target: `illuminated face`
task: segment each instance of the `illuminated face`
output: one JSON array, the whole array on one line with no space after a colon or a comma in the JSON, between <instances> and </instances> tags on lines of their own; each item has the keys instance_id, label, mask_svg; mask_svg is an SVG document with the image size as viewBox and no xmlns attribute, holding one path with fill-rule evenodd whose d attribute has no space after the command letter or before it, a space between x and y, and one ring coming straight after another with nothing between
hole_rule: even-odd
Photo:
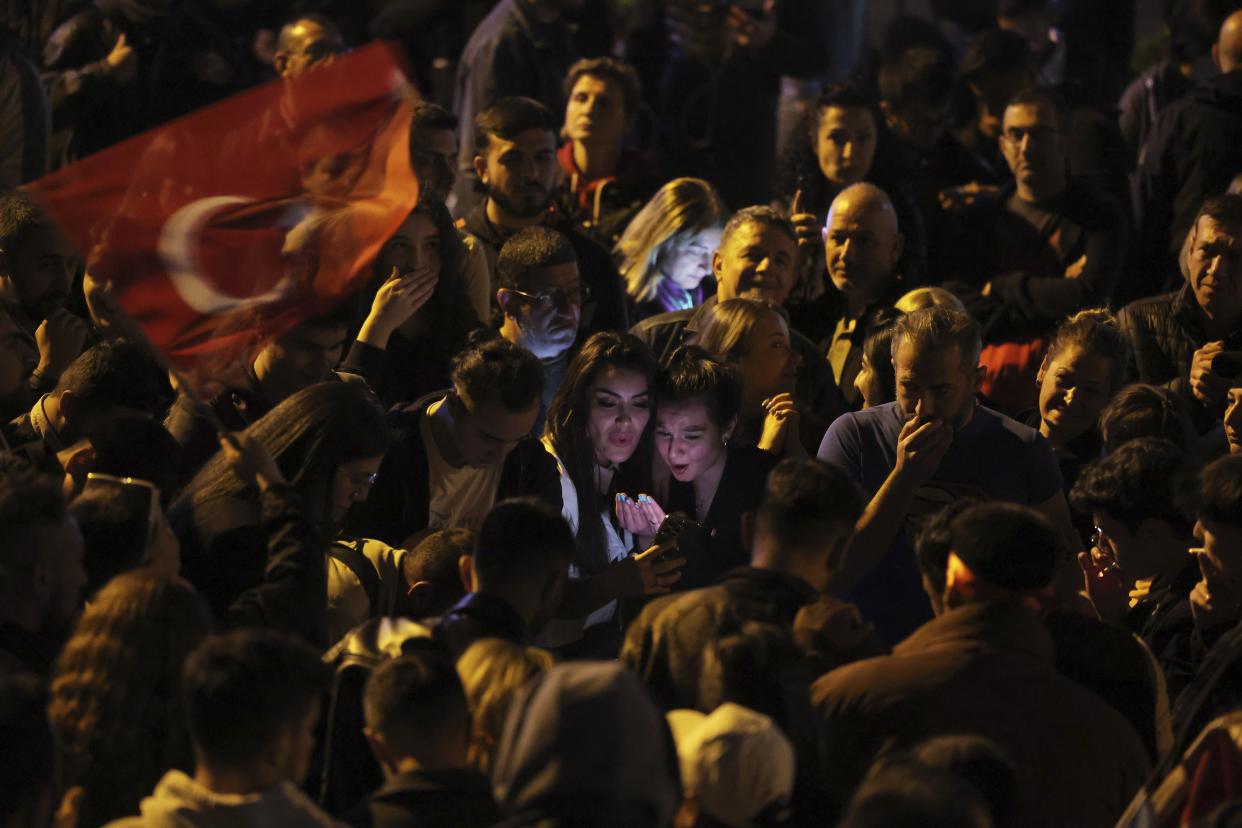
<instances>
[{"instance_id":1,"label":"illuminated face","mask_svg":"<svg viewBox=\"0 0 1242 828\"><path fill-rule=\"evenodd\" d=\"M1213 519L1200 517L1194 528L1195 537L1202 542L1203 552L1229 579L1242 582L1242 527L1225 524Z\"/></svg>"},{"instance_id":2,"label":"illuminated face","mask_svg":"<svg viewBox=\"0 0 1242 828\"><path fill-rule=\"evenodd\" d=\"M870 408L892 400L892 390L885 387L884 383L879 373L874 370L868 357L864 354L861 361L860 369L854 380L854 388L860 395L863 401L862 408Z\"/></svg>"},{"instance_id":3,"label":"illuminated face","mask_svg":"<svg viewBox=\"0 0 1242 828\"><path fill-rule=\"evenodd\" d=\"M782 305L797 282L797 248L795 241L780 229L765 223L749 221L736 228L713 257L713 270L718 283L718 296L721 302L733 298L746 298Z\"/></svg>"},{"instance_id":4,"label":"illuminated face","mask_svg":"<svg viewBox=\"0 0 1242 828\"><path fill-rule=\"evenodd\" d=\"M487 192L487 196L505 212L518 218L533 218L546 210L551 202L560 167L556 157L555 135L550 131L539 129L529 129L520 133L511 141L496 135L490 135L485 155L474 158L476 171Z\"/></svg>"},{"instance_id":5,"label":"illuminated face","mask_svg":"<svg viewBox=\"0 0 1242 828\"><path fill-rule=\"evenodd\" d=\"M913 344L903 338L894 357L897 402L906 418L913 419L921 402L920 414L924 420L939 419L959 428L967 423L974 410L974 394L978 373L964 366L960 347L956 345L918 352Z\"/></svg>"},{"instance_id":6,"label":"illuminated face","mask_svg":"<svg viewBox=\"0 0 1242 828\"><path fill-rule=\"evenodd\" d=\"M725 462L727 451L725 444L732 431L732 426L723 431L711 421L705 403L701 400L691 400L679 404L661 403L657 409L655 435L657 450L676 480L683 482L692 482L705 472Z\"/></svg>"},{"instance_id":7,"label":"illuminated face","mask_svg":"<svg viewBox=\"0 0 1242 828\"><path fill-rule=\"evenodd\" d=\"M1199 217L1194 229L1188 265L1189 281L1197 302L1208 316L1214 319L1233 319L1242 313L1242 232L1207 216Z\"/></svg>"},{"instance_id":8,"label":"illuminated face","mask_svg":"<svg viewBox=\"0 0 1242 828\"><path fill-rule=\"evenodd\" d=\"M1224 414L1223 421L1224 429L1228 442L1230 454L1237 454L1242 453L1242 387L1228 389L1227 406Z\"/></svg>"},{"instance_id":9,"label":"illuminated face","mask_svg":"<svg viewBox=\"0 0 1242 828\"><path fill-rule=\"evenodd\" d=\"M825 259L833 286L859 307L864 307L878 300L893 281L902 247L902 238L897 231L895 219L872 200L853 197L851 191L837 197L829 214L825 235Z\"/></svg>"},{"instance_id":10,"label":"illuminated face","mask_svg":"<svg viewBox=\"0 0 1242 828\"><path fill-rule=\"evenodd\" d=\"M1085 433L1097 423L1101 412L1109 400L1114 366L1111 359L1074 346L1064 349L1045 365L1040 373L1039 409L1044 433L1058 444L1063 444Z\"/></svg>"},{"instance_id":11,"label":"illuminated face","mask_svg":"<svg viewBox=\"0 0 1242 828\"><path fill-rule=\"evenodd\" d=\"M334 524L339 526L346 513L353 503L365 501L376 478L382 459L381 455L372 457L355 459L341 464L335 472L332 491L332 504Z\"/></svg>"},{"instance_id":12,"label":"illuminated face","mask_svg":"<svg viewBox=\"0 0 1242 828\"><path fill-rule=\"evenodd\" d=\"M588 426L590 438L595 451L596 462L605 467L611 467L626 461L631 457L650 420L651 412L650 391L647 378L638 372L608 367L592 382L588 392Z\"/></svg>"},{"instance_id":13,"label":"illuminated face","mask_svg":"<svg viewBox=\"0 0 1242 828\"><path fill-rule=\"evenodd\" d=\"M502 288L498 293L498 300L506 315L516 321L518 330L517 343L541 359L548 360L557 358L573 345L578 336L583 298L577 263L566 263L528 271L521 278L521 289Z\"/></svg>"},{"instance_id":14,"label":"illuminated face","mask_svg":"<svg viewBox=\"0 0 1242 828\"><path fill-rule=\"evenodd\" d=\"M540 410L540 404L537 399L528 410L516 412L509 411L498 398L480 402L470 402L458 395L453 395L456 401L453 407L454 423L454 434L459 452L467 466L479 469L500 465L517 444L530 435Z\"/></svg>"},{"instance_id":15,"label":"illuminated face","mask_svg":"<svg viewBox=\"0 0 1242 828\"><path fill-rule=\"evenodd\" d=\"M401 275L410 275L421 278L439 273L442 265L440 235L428 212L416 211L409 215L395 233L384 244L377 260L377 272L385 279L395 266Z\"/></svg>"},{"instance_id":16,"label":"illuminated face","mask_svg":"<svg viewBox=\"0 0 1242 828\"><path fill-rule=\"evenodd\" d=\"M863 107L844 107L830 106L823 109L820 115L816 139L816 154L820 170L826 180L836 189L841 189L863 180L871 168L875 156L877 131L874 117L870 111Z\"/></svg>"},{"instance_id":17,"label":"illuminated face","mask_svg":"<svg viewBox=\"0 0 1242 828\"><path fill-rule=\"evenodd\" d=\"M567 105L564 129L569 140L595 143L605 146L620 146L626 130L626 116L623 91L618 83L611 79L590 75L581 75L575 83Z\"/></svg>"},{"instance_id":18,"label":"illuminated face","mask_svg":"<svg viewBox=\"0 0 1242 828\"><path fill-rule=\"evenodd\" d=\"M329 31L313 20L300 20L293 25L286 35L287 40L275 55L275 67L282 78L294 78L303 74L313 66L329 64L334 56L338 55L344 51L344 45L336 34Z\"/></svg>"},{"instance_id":19,"label":"illuminated face","mask_svg":"<svg viewBox=\"0 0 1242 828\"><path fill-rule=\"evenodd\" d=\"M712 274L712 260L713 254L719 246L722 228L716 227L701 231L678 241L661 260L661 268L665 276L681 289L688 291L695 291L705 279Z\"/></svg>"},{"instance_id":20,"label":"illuminated face","mask_svg":"<svg viewBox=\"0 0 1242 828\"><path fill-rule=\"evenodd\" d=\"M1052 192L1061 188L1065 175L1065 160L1056 111L1045 104L1016 104L1005 109L1000 145L1003 154L1016 180L1034 190Z\"/></svg>"},{"instance_id":21,"label":"illuminated face","mask_svg":"<svg viewBox=\"0 0 1242 828\"><path fill-rule=\"evenodd\" d=\"M763 400L780 393L792 392L796 384L801 357L792 347L787 323L780 314L773 312L766 315L752 330L746 345L747 353L736 362L742 377L744 392L749 408L757 407Z\"/></svg>"}]
</instances>

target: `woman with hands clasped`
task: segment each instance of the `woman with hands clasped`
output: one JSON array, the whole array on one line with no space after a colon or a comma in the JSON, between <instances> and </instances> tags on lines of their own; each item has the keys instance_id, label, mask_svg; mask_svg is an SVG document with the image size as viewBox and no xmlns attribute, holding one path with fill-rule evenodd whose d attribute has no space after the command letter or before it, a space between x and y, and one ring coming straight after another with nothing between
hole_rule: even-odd
<instances>
[{"instance_id":1,"label":"woman with hands clasped","mask_svg":"<svg viewBox=\"0 0 1242 828\"><path fill-rule=\"evenodd\" d=\"M617 487L629 483L645 487L650 475L653 386L657 365L648 348L633 335L608 332L591 336L571 363L565 378L550 404L543 443L556 460L561 477L563 515L576 536L576 554L558 617L545 628L540 644L565 648L563 655L616 657L622 634L616 599L665 593L679 582L684 559L665 554L667 548L636 544L634 534L612 507Z\"/></svg>"},{"instance_id":2,"label":"woman with hands clasped","mask_svg":"<svg viewBox=\"0 0 1242 828\"><path fill-rule=\"evenodd\" d=\"M736 368L742 383L742 396L737 425L731 440L747 445L754 445L779 457L805 457L807 453L799 437L799 412L793 394L802 357L791 346L789 325L784 313L778 306L749 299L731 299L717 304L708 310L694 343L705 350L711 357Z\"/></svg>"},{"instance_id":3,"label":"woman with hands clasped","mask_svg":"<svg viewBox=\"0 0 1242 828\"><path fill-rule=\"evenodd\" d=\"M731 439L736 431L742 398L742 384L737 369L714 360L699 347L688 346L678 350L656 381L655 456L657 495L618 495L617 512L621 525L642 539L653 537L667 513L682 512L700 525L679 538L678 550L687 560L677 589L692 589L709 584L729 569L750 563L742 531L743 516L757 509L768 473L778 460L772 453Z\"/></svg>"}]
</instances>

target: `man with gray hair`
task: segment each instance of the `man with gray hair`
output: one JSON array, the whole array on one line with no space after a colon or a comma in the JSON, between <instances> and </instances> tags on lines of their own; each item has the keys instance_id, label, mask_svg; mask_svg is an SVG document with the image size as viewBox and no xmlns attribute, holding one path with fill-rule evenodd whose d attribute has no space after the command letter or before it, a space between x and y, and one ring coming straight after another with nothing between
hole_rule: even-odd
<instances>
[{"instance_id":1,"label":"man with gray hair","mask_svg":"<svg viewBox=\"0 0 1242 828\"><path fill-rule=\"evenodd\" d=\"M827 430L817 456L841 468L861 485L870 500L828 584L829 591L853 601L886 641L894 644L932 615L913 556L911 542L923 519L962 495L1009 501L1033 507L1050 519L1068 545L1072 532L1059 466L1050 446L1038 432L976 402L975 395L984 372L979 363L981 344L979 328L970 316L946 307L930 307L899 318L892 345L897 401L842 416Z\"/></svg>"}]
</instances>

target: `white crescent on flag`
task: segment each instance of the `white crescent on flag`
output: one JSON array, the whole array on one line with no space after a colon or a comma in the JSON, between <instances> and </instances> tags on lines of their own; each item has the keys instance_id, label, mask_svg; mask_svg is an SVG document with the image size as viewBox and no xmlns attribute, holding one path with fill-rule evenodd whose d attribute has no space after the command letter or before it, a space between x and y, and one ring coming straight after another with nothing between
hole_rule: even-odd
<instances>
[{"instance_id":1,"label":"white crescent on flag","mask_svg":"<svg viewBox=\"0 0 1242 828\"><path fill-rule=\"evenodd\" d=\"M228 206L254 202L253 198L231 195L223 195L196 200L180 208L170 216L162 228L158 240L157 250L174 288L180 297L190 308L204 315L220 315L274 302L284 297L290 286L288 277L283 278L267 292L257 296L241 298L222 293L211 279L203 273L197 252L198 240L203 228L215 213Z\"/></svg>"}]
</instances>

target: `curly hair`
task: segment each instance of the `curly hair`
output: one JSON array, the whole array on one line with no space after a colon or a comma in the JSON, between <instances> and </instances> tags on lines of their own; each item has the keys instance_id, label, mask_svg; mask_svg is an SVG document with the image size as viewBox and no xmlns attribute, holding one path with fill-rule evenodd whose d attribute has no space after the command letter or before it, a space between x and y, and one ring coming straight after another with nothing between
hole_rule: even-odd
<instances>
[{"instance_id":1,"label":"curly hair","mask_svg":"<svg viewBox=\"0 0 1242 828\"><path fill-rule=\"evenodd\" d=\"M82 785L85 791L81 807L81 824L98 825L136 812L140 801L170 768L190 769L192 754L180 699L180 674L185 657L210 633L210 616L205 603L186 581L139 570L119 576L103 588L86 610L60 656L51 686L50 718L61 735L67 760L68 784Z\"/></svg>"}]
</instances>

